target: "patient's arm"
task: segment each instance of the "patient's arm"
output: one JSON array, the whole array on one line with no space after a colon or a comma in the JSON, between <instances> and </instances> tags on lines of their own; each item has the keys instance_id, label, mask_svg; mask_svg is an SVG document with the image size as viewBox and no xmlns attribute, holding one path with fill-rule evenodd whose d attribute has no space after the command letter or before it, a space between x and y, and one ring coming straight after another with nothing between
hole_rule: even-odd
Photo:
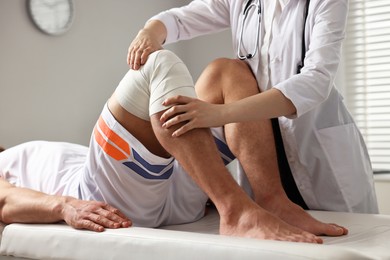
<instances>
[{"instance_id":1,"label":"patient's arm","mask_svg":"<svg viewBox=\"0 0 390 260\"><path fill-rule=\"evenodd\" d=\"M63 220L69 225L77 229L85 229L100 232L107 228L129 227L132 223L117 209L112 207L105 203L96 201L86 201L67 196L60 196L48 195L34 190L17 187L0 178L0 220L6 224L13 223L55 223Z\"/></svg>"}]
</instances>

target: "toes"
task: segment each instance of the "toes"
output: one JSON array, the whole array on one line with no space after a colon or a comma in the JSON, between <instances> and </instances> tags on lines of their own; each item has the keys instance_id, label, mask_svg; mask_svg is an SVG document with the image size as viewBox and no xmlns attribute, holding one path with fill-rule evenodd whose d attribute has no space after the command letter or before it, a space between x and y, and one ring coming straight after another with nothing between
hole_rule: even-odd
<instances>
[{"instance_id":1,"label":"toes","mask_svg":"<svg viewBox=\"0 0 390 260\"><path fill-rule=\"evenodd\" d=\"M348 229L346 229L346 228L336 224L332 223L328 225L332 226L336 233L337 230L338 234L339 235L347 235L348 233Z\"/></svg>"},{"instance_id":2,"label":"toes","mask_svg":"<svg viewBox=\"0 0 390 260\"><path fill-rule=\"evenodd\" d=\"M324 230L323 235L332 236L340 236L348 234L348 230L345 228L339 225L331 223L332 224L326 224L326 226Z\"/></svg>"},{"instance_id":3,"label":"toes","mask_svg":"<svg viewBox=\"0 0 390 260\"><path fill-rule=\"evenodd\" d=\"M304 233L305 241L302 242L306 242L311 243L322 244L323 242L323 240L319 237L313 234L306 232Z\"/></svg>"},{"instance_id":4,"label":"toes","mask_svg":"<svg viewBox=\"0 0 390 260\"><path fill-rule=\"evenodd\" d=\"M323 244L323 239L319 237L315 236L315 242L318 244Z\"/></svg>"}]
</instances>

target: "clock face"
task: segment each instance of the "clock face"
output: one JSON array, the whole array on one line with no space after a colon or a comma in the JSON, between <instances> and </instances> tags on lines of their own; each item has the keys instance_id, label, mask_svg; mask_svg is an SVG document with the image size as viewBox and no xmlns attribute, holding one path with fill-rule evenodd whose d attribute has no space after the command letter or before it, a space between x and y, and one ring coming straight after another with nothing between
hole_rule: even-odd
<instances>
[{"instance_id":1,"label":"clock face","mask_svg":"<svg viewBox=\"0 0 390 260\"><path fill-rule=\"evenodd\" d=\"M57 35L61 34L65 32L70 28L73 18L73 0L29 0L28 4L28 8L32 19L35 24L39 29L45 33L52 35Z\"/></svg>"}]
</instances>

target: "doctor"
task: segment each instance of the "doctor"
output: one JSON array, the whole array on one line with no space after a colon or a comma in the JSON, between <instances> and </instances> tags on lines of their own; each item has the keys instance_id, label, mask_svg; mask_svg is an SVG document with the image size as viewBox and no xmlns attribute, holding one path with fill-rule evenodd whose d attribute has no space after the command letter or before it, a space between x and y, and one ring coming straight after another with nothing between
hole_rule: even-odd
<instances>
[{"instance_id":1,"label":"doctor","mask_svg":"<svg viewBox=\"0 0 390 260\"><path fill-rule=\"evenodd\" d=\"M233 39L233 45L238 57L246 62L256 79L259 93L253 93L235 100L215 101L215 97L222 93L225 98L226 91L249 90L251 83L237 80L233 88L224 87L230 83L219 84L212 80L202 82L203 78L214 78L201 76L197 84L197 93L200 100L180 96L166 100L164 105L179 104L167 110L161 118L167 128L180 122L188 122L173 134L179 136L194 128L225 126L225 135L232 122L240 131L235 140L248 138L264 144L270 137L277 136L279 126L282 142L277 142L276 149L284 148L287 160L294 181L286 184L287 188L296 185L298 191L296 203L302 207L311 209L367 213L378 213L373 181L371 165L363 139L334 84L334 80L340 59L341 45L345 35L345 28L348 5L347 0L311 0L309 6L306 0L249 1L239 0L205 1L195 0L187 6L163 12L151 19L139 33L129 47L128 62L133 69L137 69L146 62L148 55L165 44L231 28ZM265 195L261 189L280 184L275 181L275 172L278 168L275 149L270 147L267 156L257 158L271 158L275 163L264 160L248 162L248 155L235 154L241 163L251 184L255 199L260 205ZM236 62L225 59L214 63L216 74L226 73L231 78L233 71L229 69L230 64ZM266 146L253 146L254 153L263 154ZM270 118L278 118L278 124L274 124L274 133L270 127ZM268 172L261 173L261 164L271 167ZM253 135L251 129L257 129L259 134ZM279 164L281 171L289 172ZM281 172L282 179L289 179ZM257 167L247 167L257 163ZM259 178L256 173L264 176Z\"/></svg>"}]
</instances>

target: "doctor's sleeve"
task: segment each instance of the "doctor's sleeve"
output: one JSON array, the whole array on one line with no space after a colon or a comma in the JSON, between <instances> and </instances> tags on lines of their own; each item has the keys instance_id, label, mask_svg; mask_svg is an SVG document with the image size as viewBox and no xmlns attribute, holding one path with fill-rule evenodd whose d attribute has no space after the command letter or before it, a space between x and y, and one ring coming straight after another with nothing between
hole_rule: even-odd
<instances>
[{"instance_id":1,"label":"doctor's sleeve","mask_svg":"<svg viewBox=\"0 0 390 260\"><path fill-rule=\"evenodd\" d=\"M195 0L189 4L180 8L174 8L160 13L148 20L160 20L167 27L167 37L165 44L188 39L207 34L215 33L223 30L229 28L230 24L229 4L229 0Z\"/></svg>"},{"instance_id":2,"label":"doctor's sleeve","mask_svg":"<svg viewBox=\"0 0 390 260\"><path fill-rule=\"evenodd\" d=\"M306 47L307 51L303 67L300 74L296 74L288 79L281 82L273 87L279 89L293 103L296 108L297 112L294 117L298 117L315 108L327 99L332 89L340 60L342 43L345 37L345 31L348 9L348 2L345 0L331 0L329 1L323 1L318 4L313 11L312 19L307 22L311 22L310 28L306 27Z\"/></svg>"}]
</instances>

